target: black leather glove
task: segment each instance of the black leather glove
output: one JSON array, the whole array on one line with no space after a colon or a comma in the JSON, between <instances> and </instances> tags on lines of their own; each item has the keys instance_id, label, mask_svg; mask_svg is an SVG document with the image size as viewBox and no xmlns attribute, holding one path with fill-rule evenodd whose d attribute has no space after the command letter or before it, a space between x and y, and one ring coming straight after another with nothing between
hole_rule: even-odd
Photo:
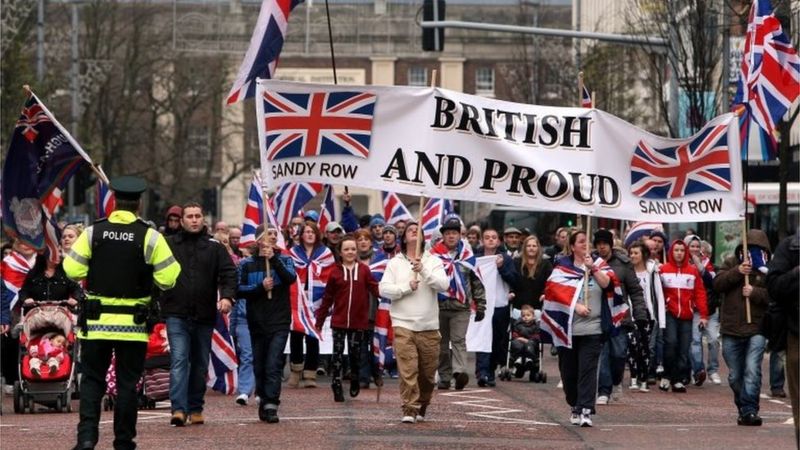
<instances>
[{"instance_id":1,"label":"black leather glove","mask_svg":"<svg viewBox=\"0 0 800 450\"><path fill-rule=\"evenodd\" d=\"M485 316L485 312L483 311L477 311L475 315L475 322L479 322L483 320Z\"/></svg>"}]
</instances>

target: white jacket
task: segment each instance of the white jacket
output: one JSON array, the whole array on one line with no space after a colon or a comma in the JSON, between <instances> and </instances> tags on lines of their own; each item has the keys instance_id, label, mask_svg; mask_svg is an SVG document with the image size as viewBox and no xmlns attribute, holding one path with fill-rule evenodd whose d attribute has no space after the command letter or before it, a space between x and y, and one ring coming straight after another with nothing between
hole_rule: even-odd
<instances>
[{"instance_id":1,"label":"white jacket","mask_svg":"<svg viewBox=\"0 0 800 450\"><path fill-rule=\"evenodd\" d=\"M414 277L410 260L401 252L389 261L379 286L380 295L392 301L390 312L392 325L415 331L439 330L439 314L437 292L446 290L449 285L449 280L439 258L432 256L426 251L422 258L422 268L418 276L419 286L416 291L412 291L410 284Z\"/></svg>"}]
</instances>

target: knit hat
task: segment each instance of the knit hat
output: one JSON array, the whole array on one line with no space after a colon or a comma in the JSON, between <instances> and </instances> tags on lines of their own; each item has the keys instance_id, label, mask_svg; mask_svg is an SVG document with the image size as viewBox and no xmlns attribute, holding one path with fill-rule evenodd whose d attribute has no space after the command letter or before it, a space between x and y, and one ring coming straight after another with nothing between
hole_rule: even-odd
<instances>
[{"instance_id":1,"label":"knit hat","mask_svg":"<svg viewBox=\"0 0 800 450\"><path fill-rule=\"evenodd\" d=\"M376 226L385 226L386 224L385 220L382 215L377 214L373 216L372 217L369 223L370 228Z\"/></svg>"},{"instance_id":2,"label":"knit hat","mask_svg":"<svg viewBox=\"0 0 800 450\"><path fill-rule=\"evenodd\" d=\"M168 218L172 216L182 217L182 209L181 207L177 205L172 205L167 211L165 216Z\"/></svg>"},{"instance_id":3,"label":"knit hat","mask_svg":"<svg viewBox=\"0 0 800 450\"><path fill-rule=\"evenodd\" d=\"M320 221L319 220L319 215L317 211L312 210L304 213L304 220L316 222Z\"/></svg>"},{"instance_id":4,"label":"knit hat","mask_svg":"<svg viewBox=\"0 0 800 450\"><path fill-rule=\"evenodd\" d=\"M383 230L383 234L390 233L395 234L393 235L397 236L397 229L392 225L386 225Z\"/></svg>"},{"instance_id":5,"label":"knit hat","mask_svg":"<svg viewBox=\"0 0 800 450\"><path fill-rule=\"evenodd\" d=\"M612 234L609 230L603 229L599 229L594 233L593 244L596 245L599 243L604 242L611 246L613 246L614 239Z\"/></svg>"}]
</instances>

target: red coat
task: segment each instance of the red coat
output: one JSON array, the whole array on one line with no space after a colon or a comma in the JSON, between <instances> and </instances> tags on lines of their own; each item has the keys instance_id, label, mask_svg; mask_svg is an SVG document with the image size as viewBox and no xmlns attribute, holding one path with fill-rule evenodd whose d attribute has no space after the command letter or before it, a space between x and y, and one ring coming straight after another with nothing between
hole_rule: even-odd
<instances>
[{"instance_id":1,"label":"red coat","mask_svg":"<svg viewBox=\"0 0 800 450\"><path fill-rule=\"evenodd\" d=\"M660 271L667 311L674 317L683 320L692 320L696 309L700 314L701 318L708 319L707 298L702 278L695 265L690 263L690 256L686 244L680 240L675 240L667 253L668 262L661 266ZM676 245L685 247L686 251L684 260L679 265L674 261L672 249Z\"/></svg>"},{"instance_id":2,"label":"red coat","mask_svg":"<svg viewBox=\"0 0 800 450\"><path fill-rule=\"evenodd\" d=\"M368 265L358 262L354 268L349 270L339 262L333 267L324 292L321 305L316 313L316 324L321 327L328 315L329 310L333 305L333 310L331 324L332 328L363 330L369 329L369 321L370 301L375 301L379 295L378 288L378 282L374 279Z\"/></svg>"}]
</instances>

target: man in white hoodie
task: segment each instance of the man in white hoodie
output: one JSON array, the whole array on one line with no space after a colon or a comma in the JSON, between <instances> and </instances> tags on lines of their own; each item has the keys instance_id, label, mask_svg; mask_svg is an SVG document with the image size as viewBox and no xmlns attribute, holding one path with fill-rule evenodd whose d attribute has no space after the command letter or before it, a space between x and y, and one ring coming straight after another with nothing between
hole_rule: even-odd
<instances>
[{"instance_id":1,"label":"man in white hoodie","mask_svg":"<svg viewBox=\"0 0 800 450\"><path fill-rule=\"evenodd\" d=\"M418 247L419 227L415 222L409 222L401 238L401 252L389 261L379 286L380 295L392 301L390 312L394 334L394 346L400 378L400 392L403 403L403 423L413 423L423 421L435 387L435 375L439 360L439 348L441 337L439 330L439 317L437 292L445 290L450 284L440 259L425 252L421 255Z\"/></svg>"}]
</instances>

